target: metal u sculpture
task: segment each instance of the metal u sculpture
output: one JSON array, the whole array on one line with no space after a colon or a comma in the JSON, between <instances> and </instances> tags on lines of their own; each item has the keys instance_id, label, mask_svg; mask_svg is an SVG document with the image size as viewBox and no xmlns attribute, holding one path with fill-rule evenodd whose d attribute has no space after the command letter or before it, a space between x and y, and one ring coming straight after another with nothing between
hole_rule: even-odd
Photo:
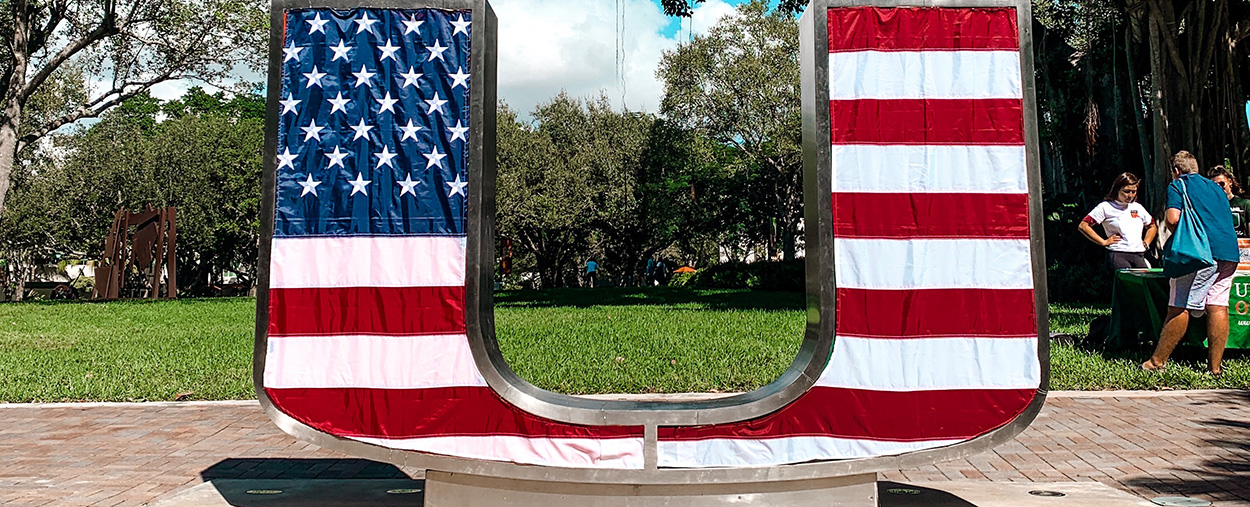
<instances>
[{"instance_id":1,"label":"metal u sculpture","mask_svg":"<svg viewBox=\"0 0 1250 507\"><path fill-rule=\"evenodd\" d=\"M814 0L801 19L808 322L800 352L783 376L757 391L711 401L678 403L593 400L543 391L515 375L503 360L495 340L493 314L496 18L485 0L350 3L279 0L273 4L263 234L254 372L257 394L266 412L286 432L325 448L427 470L427 505L542 504L568 498L603 505L711 505L732 499L762 504L876 505L875 472L968 456L1005 442L1027 427L1043 405L1048 378L1047 321L1029 3L1009 1L879 2L873 6Z\"/></svg>"}]
</instances>

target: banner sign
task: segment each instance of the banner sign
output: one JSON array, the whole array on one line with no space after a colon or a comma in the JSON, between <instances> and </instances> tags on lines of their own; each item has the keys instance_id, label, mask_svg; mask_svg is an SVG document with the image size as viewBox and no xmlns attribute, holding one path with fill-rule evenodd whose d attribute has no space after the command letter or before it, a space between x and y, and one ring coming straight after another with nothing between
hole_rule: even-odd
<instances>
[{"instance_id":1,"label":"banner sign","mask_svg":"<svg viewBox=\"0 0 1250 507\"><path fill-rule=\"evenodd\" d=\"M1044 402L1047 377L1046 310L1028 4L857 7L817 0L804 12L801 27L803 82L808 325L800 355L780 379L757 391L712 401L677 404L594 400L542 391L515 375L499 355L493 325L495 126L495 18L485 0L444 0L416 6L402 4L324 5L280 0L273 5L262 282L258 305L255 375L258 398L276 423L294 436L351 454L444 471L519 478L629 483L770 481L865 473L989 448L1023 431Z\"/></svg>"}]
</instances>

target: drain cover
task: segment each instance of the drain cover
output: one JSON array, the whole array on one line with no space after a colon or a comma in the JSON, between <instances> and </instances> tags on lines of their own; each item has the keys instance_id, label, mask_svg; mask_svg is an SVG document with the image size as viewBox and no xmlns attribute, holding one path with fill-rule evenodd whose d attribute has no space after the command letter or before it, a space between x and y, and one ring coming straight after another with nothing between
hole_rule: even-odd
<instances>
[{"instance_id":1,"label":"drain cover","mask_svg":"<svg viewBox=\"0 0 1250 507\"><path fill-rule=\"evenodd\" d=\"M400 488L398 489L391 489L386 491L386 493L391 494L399 495L400 494L412 494L419 493L423 490L414 488Z\"/></svg>"},{"instance_id":2,"label":"drain cover","mask_svg":"<svg viewBox=\"0 0 1250 507\"><path fill-rule=\"evenodd\" d=\"M910 488L891 488L886 490L887 493L898 495L919 495L923 492L921 490Z\"/></svg>"},{"instance_id":3,"label":"drain cover","mask_svg":"<svg viewBox=\"0 0 1250 507\"><path fill-rule=\"evenodd\" d=\"M1031 495L1043 497L1064 497L1067 495L1064 493L1055 491L1043 490L1035 490L1027 492Z\"/></svg>"},{"instance_id":4,"label":"drain cover","mask_svg":"<svg viewBox=\"0 0 1250 507\"><path fill-rule=\"evenodd\" d=\"M283 493L283 490L271 489L254 489L250 490L246 490L246 493L252 495L275 495Z\"/></svg>"},{"instance_id":5,"label":"drain cover","mask_svg":"<svg viewBox=\"0 0 1250 507\"><path fill-rule=\"evenodd\" d=\"M1158 505L1165 506L1190 507L1205 507L1213 504L1209 501L1187 497L1159 497L1152 499L1152 502Z\"/></svg>"}]
</instances>

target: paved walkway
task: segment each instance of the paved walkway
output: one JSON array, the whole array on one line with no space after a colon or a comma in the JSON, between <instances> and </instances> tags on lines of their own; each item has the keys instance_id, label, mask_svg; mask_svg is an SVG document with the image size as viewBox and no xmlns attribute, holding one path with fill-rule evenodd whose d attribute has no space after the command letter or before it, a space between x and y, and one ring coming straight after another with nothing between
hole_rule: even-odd
<instances>
[{"instance_id":1,"label":"paved walkway","mask_svg":"<svg viewBox=\"0 0 1250 507\"><path fill-rule=\"evenodd\" d=\"M181 489L212 479L268 478L367 479L423 477L422 470L403 470L387 464L351 458L296 441L282 433L253 402L192 402L188 403L0 405L0 506L139 506ZM1217 506L1250 505L1250 391L1193 391L1164 393L1053 393L1037 421L1015 440L989 453L954 462L881 474L882 479L898 481L971 480L1033 482L1098 481L1145 498L1185 495L1208 499Z\"/></svg>"}]
</instances>

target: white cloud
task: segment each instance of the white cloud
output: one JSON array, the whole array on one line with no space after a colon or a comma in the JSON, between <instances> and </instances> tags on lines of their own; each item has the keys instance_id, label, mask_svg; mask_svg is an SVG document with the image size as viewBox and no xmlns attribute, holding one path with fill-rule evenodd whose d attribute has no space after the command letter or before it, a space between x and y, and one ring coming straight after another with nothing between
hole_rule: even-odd
<instances>
[{"instance_id":1,"label":"white cloud","mask_svg":"<svg viewBox=\"0 0 1250 507\"><path fill-rule=\"evenodd\" d=\"M602 90L617 108L656 112L663 94L663 85L655 75L663 51L674 48L688 37L687 28L700 35L722 17L734 13L734 7L722 0L710 0L697 6L691 19L683 23L683 31L672 36L662 34L673 19L664 15L657 4L649 0L619 0L626 4L621 46L624 72L617 72L618 26L615 1L553 0L495 0L492 4L499 20L499 36L498 85L499 97L525 116L538 104L549 99L562 89L577 97L597 96Z\"/></svg>"}]
</instances>

